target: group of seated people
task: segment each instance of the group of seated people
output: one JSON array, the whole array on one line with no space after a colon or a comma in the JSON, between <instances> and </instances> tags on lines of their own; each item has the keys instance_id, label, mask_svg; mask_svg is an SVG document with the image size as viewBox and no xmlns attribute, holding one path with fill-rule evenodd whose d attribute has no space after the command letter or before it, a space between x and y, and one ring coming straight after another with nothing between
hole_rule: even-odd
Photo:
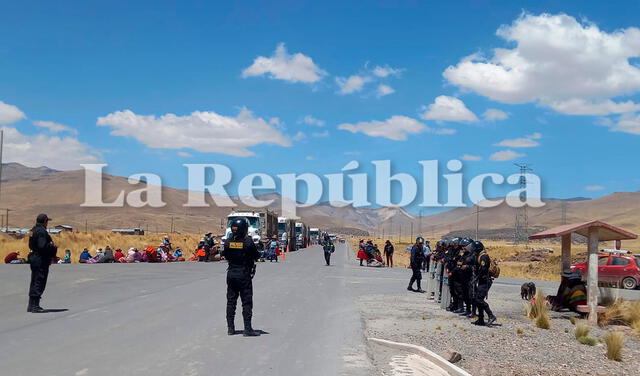
<instances>
[{"instance_id":1,"label":"group of seated people","mask_svg":"<svg viewBox=\"0 0 640 376\"><path fill-rule=\"evenodd\" d=\"M119 248L114 251L108 245L105 249L99 248L93 257L87 248L84 249L79 258L79 263L93 264L100 263L125 263L148 262L164 262L185 261L182 250L179 246L174 250L163 244L156 247L152 246L148 247L141 251L133 247L128 250L126 254Z\"/></svg>"},{"instance_id":2,"label":"group of seated people","mask_svg":"<svg viewBox=\"0 0 640 376\"><path fill-rule=\"evenodd\" d=\"M367 266L380 267L384 265L380 250L378 248L377 244L374 244L371 239L366 242L362 238L359 242L359 249L356 257L360 260L360 266L362 266L365 260Z\"/></svg>"}]
</instances>

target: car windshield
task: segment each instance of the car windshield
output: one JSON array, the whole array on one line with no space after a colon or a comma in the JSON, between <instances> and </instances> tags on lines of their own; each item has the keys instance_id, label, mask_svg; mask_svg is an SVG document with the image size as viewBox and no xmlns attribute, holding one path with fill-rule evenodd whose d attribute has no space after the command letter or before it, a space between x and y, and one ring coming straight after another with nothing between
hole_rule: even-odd
<instances>
[{"instance_id":1,"label":"car windshield","mask_svg":"<svg viewBox=\"0 0 640 376\"><path fill-rule=\"evenodd\" d=\"M235 216L231 217L228 217L227 227L230 227L231 223L236 219L241 218L245 218L248 220L251 227L257 227L258 219L257 217L248 217Z\"/></svg>"}]
</instances>

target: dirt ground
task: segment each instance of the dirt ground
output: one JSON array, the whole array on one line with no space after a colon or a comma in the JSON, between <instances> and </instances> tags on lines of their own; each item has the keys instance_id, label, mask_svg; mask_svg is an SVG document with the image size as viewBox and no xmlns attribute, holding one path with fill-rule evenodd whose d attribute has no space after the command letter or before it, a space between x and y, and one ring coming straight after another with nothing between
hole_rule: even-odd
<instances>
[{"instance_id":1,"label":"dirt ground","mask_svg":"<svg viewBox=\"0 0 640 376\"><path fill-rule=\"evenodd\" d=\"M582 345L574 338L575 327L568 318L577 316L571 312L551 313L552 328L548 330L540 329L524 316L523 303L520 299L518 286L495 286L490 293L489 301L500 325L491 328L471 325L470 320L440 309L438 305L427 299L425 294L407 292L398 294L367 296L359 300L366 336L420 345L444 356L449 351L459 352L463 359L456 364L476 376L553 375L637 375L640 368L640 340L629 328L617 327L601 328L597 327L591 328L591 335L600 338L609 330L618 329L626 331L622 362L608 360L605 355L606 348L601 342L594 346ZM374 356L374 362L383 376L391 374L389 362L397 353L375 345L371 347Z\"/></svg>"}]
</instances>

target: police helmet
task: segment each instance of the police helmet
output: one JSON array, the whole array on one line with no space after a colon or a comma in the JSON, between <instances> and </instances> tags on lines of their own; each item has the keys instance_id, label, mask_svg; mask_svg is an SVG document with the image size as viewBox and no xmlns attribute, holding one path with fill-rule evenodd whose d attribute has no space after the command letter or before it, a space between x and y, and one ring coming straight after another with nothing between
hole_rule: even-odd
<instances>
[{"instance_id":1,"label":"police helmet","mask_svg":"<svg viewBox=\"0 0 640 376\"><path fill-rule=\"evenodd\" d=\"M424 238L420 236L416 238L416 244L420 243L424 243Z\"/></svg>"},{"instance_id":2,"label":"police helmet","mask_svg":"<svg viewBox=\"0 0 640 376\"><path fill-rule=\"evenodd\" d=\"M465 249L471 252L479 253L480 252L484 250L484 246L482 242L478 241L473 241L465 247Z\"/></svg>"},{"instance_id":3,"label":"police helmet","mask_svg":"<svg viewBox=\"0 0 640 376\"><path fill-rule=\"evenodd\" d=\"M464 248L469 245L469 244L473 242L473 240L467 237L460 239L459 242L460 247Z\"/></svg>"},{"instance_id":4,"label":"police helmet","mask_svg":"<svg viewBox=\"0 0 640 376\"><path fill-rule=\"evenodd\" d=\"M246 218L242 217L241 218L237 218L232 221L230 227L233 234L235 238L243 238L247 235L248 229L248 222Z\"/></svg>"},{"instance_id":5,"label":"police helmet","mask_svg":"<svg viewBox=\"0 0 640 376\"><path fill-rule=\"evenodd\" d=\"M460 238L456 237L454 238L450 241L450 245L454 247L456 247L460 245Z\"/></svg>"}]
</instances>

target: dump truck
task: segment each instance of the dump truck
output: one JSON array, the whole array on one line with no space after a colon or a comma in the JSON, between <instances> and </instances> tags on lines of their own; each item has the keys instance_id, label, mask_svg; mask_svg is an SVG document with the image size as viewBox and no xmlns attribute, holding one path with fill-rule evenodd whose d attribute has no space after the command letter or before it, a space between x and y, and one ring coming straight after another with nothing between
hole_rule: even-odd
<instances>
[{"instance_id":1,"label":"dump truck","mask_svg":"<svg viewBox=\"0 0 640 376\"><path fill-rule=\"evenodd\" d=\"M310 228L309 231L311 244L318 244L320 239L320 232L319 228Z\"/></svg>"},{"instance_id":2,"label":"dump truck","mask_svg":"<svg viewBox=\"0 0 640 376\"><path fill-rule=\"evenodd\" d=\"M309 247L310 243L309 229L305 223L301 222L295 222L295 231L296 247L299 249Z\"/></svg>"},{"instance_id":3,"label":"dump truck","mask_svg":"<svg viewBox=\"0 0 640 376\"><path fill-rule=\"evenodd\" d=\"M245 210L232 211L227 217L227 224L225 234L222 240L225 241L230 236L231 232L230 226L232 221L237 218L242 217L246 218L249 222L248 234L252 239L258 248L262 249L265 241L270 238L278 235L278 220L276 214L268 209L262 210Z\"/></svg>"},{"instance_id":4,"label":"dump truck","mask_svg":"<svg viewBox=\"0 0 640 376\"><path fill-rule=\"evenodd\" d=\"M296 239L295 228L295 220L284 217L278 217L278 238L280 242L281 246L289 252L296 250L296 242L291 240Z\"/></svg>"}]
</instances>

